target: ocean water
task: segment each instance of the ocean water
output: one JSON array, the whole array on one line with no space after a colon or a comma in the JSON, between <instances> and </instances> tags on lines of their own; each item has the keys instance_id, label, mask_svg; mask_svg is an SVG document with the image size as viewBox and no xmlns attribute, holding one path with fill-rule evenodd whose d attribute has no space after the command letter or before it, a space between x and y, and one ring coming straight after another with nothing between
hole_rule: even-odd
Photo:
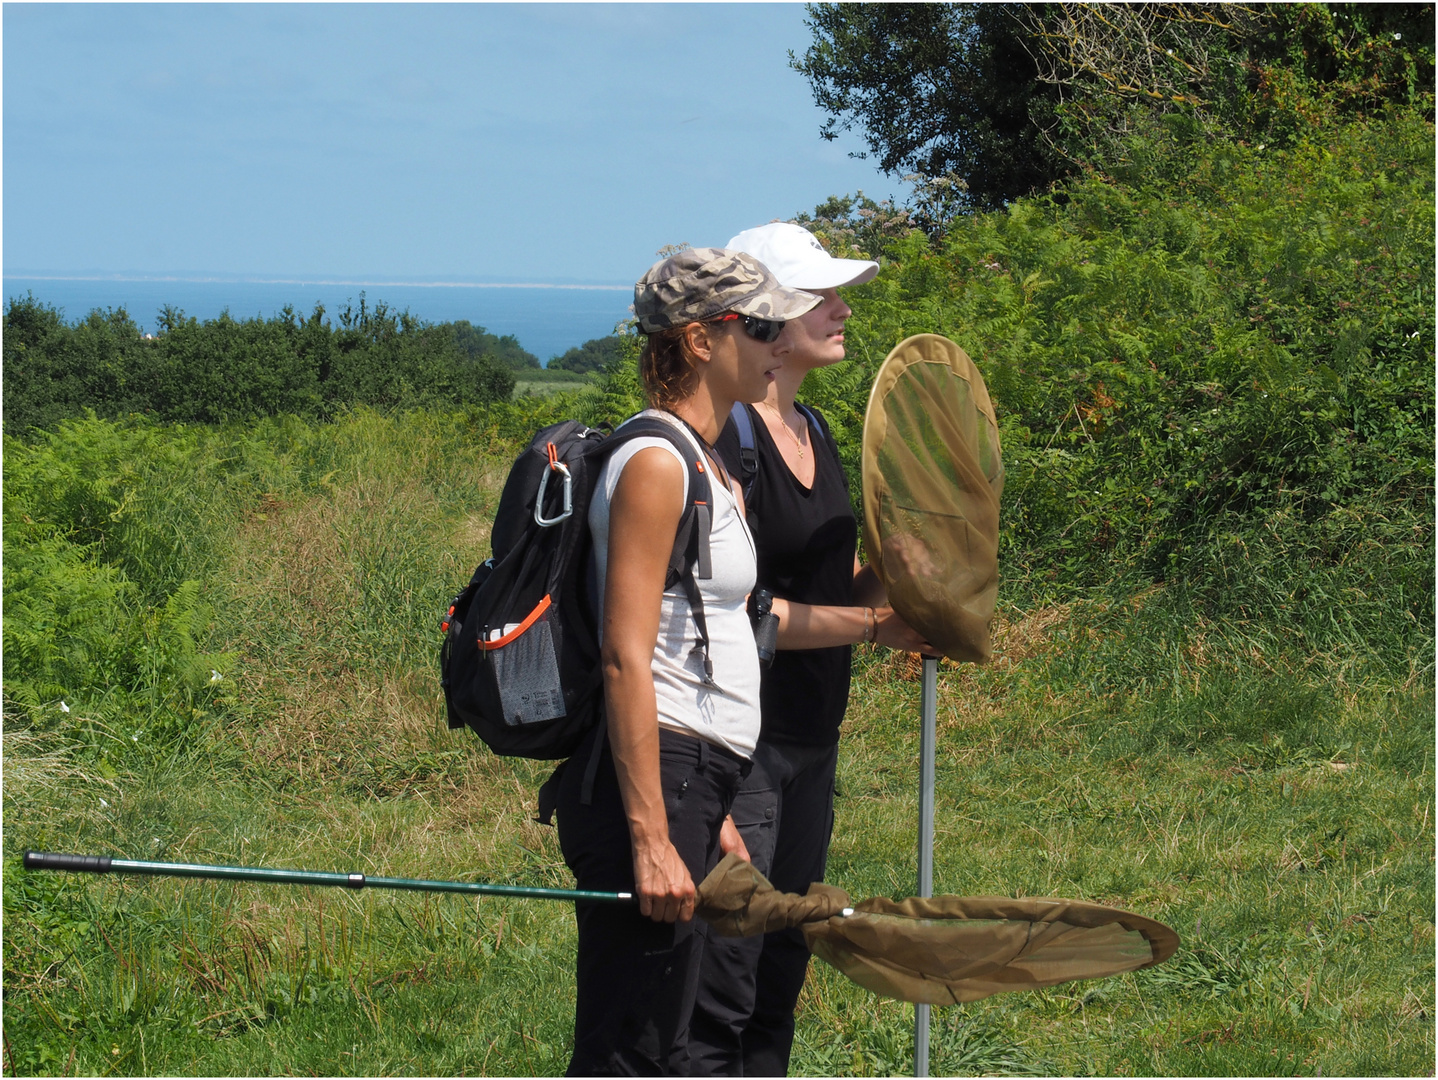
<instances>
[{"instance_id":1,"label":"ocean water","mask_svg":"<svg viewBox=\"0 0 1438 1080\"><path fill-rule=\"evenodd\" d=\"M61 310L66 321L75 322L95 309L123 308L146 333L155 331L159 311L167 304L201 320L214 318L227 309L235 319L275 316L288 304L305 317L321 302L332 324L347 303L357 308L362 291L369 306L381 301L396 311L407 309L416 317L432 322L466 320L497 335L512 335L543 362L591 339L611 335L617 323L629 317L633 286L501 285L331 282L202 281L175 279L32 278L5 275L3 281L6 300L32 293L37 299Z\"/></svg>"}]
</instances>

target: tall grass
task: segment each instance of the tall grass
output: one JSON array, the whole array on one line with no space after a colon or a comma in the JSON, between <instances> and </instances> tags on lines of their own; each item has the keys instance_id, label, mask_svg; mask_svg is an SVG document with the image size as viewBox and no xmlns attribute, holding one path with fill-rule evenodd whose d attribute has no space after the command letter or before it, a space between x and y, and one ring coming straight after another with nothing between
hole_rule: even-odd
<instances>
[{"instance_id":1,"label":"tall grass","mask_svg":"<svg viewBox=\"0 0 1438 1080\"><path fill-rule=\"evenodd\" d=\"M6 445L6 557L31 560L32 578L7 577L4 755L4 1069L20 1074L558 1074L567 1062L573 1003L573 917L563 904L27 873L18 866L24 847L171 859L559 885L570 883L552 831L531 821L543 764L493 758L467 733L446 731L433 668L440 608L487 552L487 529L516 440L538 425L538 413L355 414L327 426L278 421L216 430L80 422L39 443ZM1283 629L1271 612L1241 625L1210 618L1160 589L1129 599L1003 608L995 665L941 668L935 889L964 894L1065 895L1118 904L1170 922L1185 939L1176 959L1151 971L935 1011L932 1068L947 1074L1419 1074L1433 1071L1433 714L1432 671L1264 644ZM842 756L830 877L857 897L914 892L918 667L895 654L861 652ZM912 1070L912 1009L873 997L817 962L800 1003L795 1072L883 1076ZM48 582L78 576L100 624L130 631L117 643L86 633L84 618L61 624L56 656L11 647L11 613L23 604L36 640L62 607L40 603ZM166 603L209 615L184 623L142 620Z\"/></svg>"},{"instance_id":2,"label":"tall grass","mask_svg":"<svg viewBox=\"0 0 1438 1080\"><path fill-rule=\"evenodd\" d=\"M953 894L1066 895L1129 907L1172 924L1185 947L1159 969L935 1011L931 1066L948 1074L1431 1074L1434 1067L1432 125L1422 115L1372 117L1284 150L1157 140L1130 181L1088 177L1054 197L959 221L936 243L915 234L893 246L884 275L857 292L848 363L824 370L805 393L823 406L852 465L866 382L888 346L920 329L954 336L978 359L1000 404L1007 472L996 663L941 670L935 888ZM22 848L556 885L570 882L552 831L531 820L544 764L497 759L445 724L434 671L440 611L485 554L502 478L523 439L561 414L612 424L638 405L633 338L620 338L620 354L595 386L460 412L346 412L325 424L282 418L212 427L76 418L4 443L4 1069L13 1074L557 1074L567 1063L573 1003L573 916L555 903L25 873ZM880 650L860 650L843 746L829 878L857 896L912 894L917 810L918 663ZM799 1005L795 1072L882 1076L911 1070L912 1009L873 997L817 963Z\"/></svg>"}]
</instances>

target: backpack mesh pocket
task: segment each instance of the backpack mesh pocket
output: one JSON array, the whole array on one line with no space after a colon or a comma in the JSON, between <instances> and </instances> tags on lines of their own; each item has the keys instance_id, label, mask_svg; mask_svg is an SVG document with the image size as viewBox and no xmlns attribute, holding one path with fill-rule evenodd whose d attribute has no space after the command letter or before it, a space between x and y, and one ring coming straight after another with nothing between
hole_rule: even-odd
<instances>
[{"instance_id":1,"label":"backpack mesh pocket","mask_svg":"<svg viewBox=\"0 0 1438 1080\"><path fill-rule=\"evenodd\" d=\"M494 666L494 676L499 690L505 725L517 726L551 720L565 715L566 711L547 598L543 613L522 623L506 625L502 631L493 631L494 641L481 643L488 660Z\"/></svg>"}]
</instances>

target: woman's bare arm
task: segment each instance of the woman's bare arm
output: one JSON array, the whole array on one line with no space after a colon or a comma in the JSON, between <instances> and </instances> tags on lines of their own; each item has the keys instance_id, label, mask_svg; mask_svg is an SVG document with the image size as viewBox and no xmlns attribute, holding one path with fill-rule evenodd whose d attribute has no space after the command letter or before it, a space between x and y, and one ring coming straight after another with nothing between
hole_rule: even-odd
<instances>
[{"instance_id":1,"label":"woman's bare arm","mask_svg":"<svg viewBox=\"0 0 1438 1080\"><path fill-rule=\"evenodd\" d=\"M933 647L890 607L844 606L826 606L808 605L775 598L771 610L780 618L776 645L785 650L823 648L871 640L890 647L912 652L933 653Z\"/></svg>"},{"instance_id":2,"label":"woman's bare arm","mask_svg":"<svg viewBox=\"0 0 1438 1080\"><path fill-rule=\"evenodd\" d=\"M872 607L882 607L887 605L886 589L871 565L861 565L856 555L855 562L853 593L853 599L856 604Z\"/></svg>"},{"instance_id":3,"label":"woman's bare arm","mask_svg":"<svg viewBox=\"0 0 1438 1080\"><path fill-rule=\"evenodd\" d=\"M861 565L856 554L854 564L853 607L807 605L780 599L774 600L772 611L781 618L777 645L782 649L822 648L871 640L890 647L912 652L933 653L932 646L889 607L883 583L871 566Z\"/></svg>"},{"instance_id":4,"label":"woman's bare arm","mask_svg":"<svg viewBox=\"0 0 1438 1080\"><path fill-rule=\"evenodd\" d=\"M687 921L693 914L696 888L681 857L670 842L660 776L657 710L651 664L658 633L661 599L668 563L683 506L684 467L665 449L649 448L638 451L626 465L611 501L601 658L604 678L608 733L631 836L636 887L641 913L658 921Z\"/></svg>"}]
</instances>

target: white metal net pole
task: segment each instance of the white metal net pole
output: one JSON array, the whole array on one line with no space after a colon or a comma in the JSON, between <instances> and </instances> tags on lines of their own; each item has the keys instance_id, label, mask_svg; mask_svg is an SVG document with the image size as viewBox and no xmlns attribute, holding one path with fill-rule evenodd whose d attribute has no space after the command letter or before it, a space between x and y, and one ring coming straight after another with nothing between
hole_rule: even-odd
<instances>
[{"instance_id":1,"label":"white metal net pole","mask_svg":"<svg viewBox=\"0 0 1438 1080\"><path fill-rule=\"evenodd\" d=\"M921 779L919 803L918 870L918 896L932 897L933 875L937 685L938 658L926 656L923 661L921 708ZM918 1003L915 1007L915 1075L923 1078L929 1076L930 1005Z\"/></svg>"}]
</instances>

